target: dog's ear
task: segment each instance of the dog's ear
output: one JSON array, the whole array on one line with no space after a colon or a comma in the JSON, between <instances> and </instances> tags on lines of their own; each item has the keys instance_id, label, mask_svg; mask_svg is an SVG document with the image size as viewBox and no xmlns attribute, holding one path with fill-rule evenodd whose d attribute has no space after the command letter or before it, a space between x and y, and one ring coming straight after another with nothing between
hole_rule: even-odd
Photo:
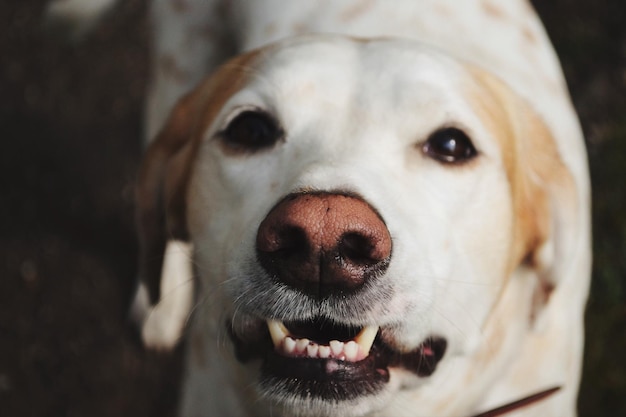
<instances>
[{"instance_id":1,"label":"dog's ear","mask_svg":"<svg viewBox=\"0 0 626 417\"><path fill-rule=\"evenodd\" d=\"M140 168L135 195L136 203L137 229L140 247L139 270L140 283L132 306L131 317L141 327L142 339L147 346L164 349L171 349L180 338L190 309L193 295L193 272L191 258L192 247L189 240L186 218L186 193L202 128L201 93L196 91L182 98L176 105L164 127L149 147ZM168 295L161 300L161 290Z\"/></svg>"},{"instance_id":2,"label":"dog's ear","mask_svg":"<svg viewBox=\"0 0 626 417\"><path fill-rule=\"evenodd\" d=\"M483 93L490 96L477 100L484 120L488 120L501 143L503 159L510 185L514 212L513 246L511 250L510 270L521 266L533 268L539 278L535 292L533 314L537 313L548 301L553 290L567 273L567 266L571 264L575 243L580 240L580 209L575 180L561 157L557 142L545 123L530 105L501 81L481 70L474 70Z\"/></svg>"},{"instance_id":3,"label":"dog's ear","mask_svg":"<svg viewBox=\"0 0 626 417\"><path fill-rule=\"evenodd\" d=\"M204 132L212 122L226 101L244 85L251 69L248 64L257 56L261 50L255 50L235 58L218 69L215 74L196 87L193 91L179 100L163 128L149 148L140 169L136 192L137 221L140 244L140 276L148 291L150 303L155 304L159 299L160 293L159 284L164 254L167 241L189 241L189 232L187 228L186 209L187 188L194 164L194 160Z\"/></svg>"},{"instance_id":4,"label":"dog's ear","mask_svg":"<svg viewBox=\"0 0 626 417\"><path fill-rule=\"evenodd\" d=\"M170 348L174 344L182 332L192 300L193 274L191 255L193 250L187 223L187 209L188 187L197 155L205 133L227 100L245 84L250 72L249 62L257 56L259 51L253 51L235 58L218 69L215 74L200 84L190 93L179 100L161 131L148 149L139 172L135 194L137 229L140 247L139 271L140 283L131 312L133 319L141 324L144 342L150 346Z\"/></svg>"},{"instance_id":5,"label":"dog's ear","mask_svg":"<svg viewBox=\"0 0 626 417\"><path fill-rule=\"evenodd\" d=\"M139 271L140 278L147 290L150 304L155 305L160 297L160 287L161 273L167 240L176 240L187 241L189 237L186 222L186 195L187 185L193 163L194 143L193 136L199 122L197 109L198 93L187 95L179 101L164 127L149 148L140 168L136 190L136 203L137 225L140 248Z\"/></svg>"},{"instance_id":6,"label":"dog's ear","mask_svg":"<svg viewBox=\"0 0 626 417\"><path fill-rule=\"evenodd\" d=\"M539 279L534 298L533 315L547 303L552 292L566 272L567 265L571 264L573 253L573 245L577 240L576 233L579 228L578 222L579 212L577 193L574 178L560 156L557 142L546 125L530 107L518 98L516 104L511 108L517 148L517 161L512 183L516 221L515 235L520 237L516 242L513 260L527 265L535 269Z\"/></svg>"}]
</instances>

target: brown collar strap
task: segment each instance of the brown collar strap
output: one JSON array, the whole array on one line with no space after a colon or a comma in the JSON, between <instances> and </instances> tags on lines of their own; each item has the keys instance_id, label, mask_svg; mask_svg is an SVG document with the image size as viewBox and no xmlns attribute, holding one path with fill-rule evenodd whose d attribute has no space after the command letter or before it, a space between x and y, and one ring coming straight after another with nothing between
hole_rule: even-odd
<instances>
[{"instance_id":1,"label":"brown collar strap","mask_svg":"<svg viewBox=\"0 0 626 417\"><path fill-rule=\"evenodd\" d=\"M485 412L472 416L473 417L494 417L501 416L505 414L521 408L532 404L546 398L550 396L561 389L561 387L554 387L529 396L513 402Z\"/></svg>"}]
</instances>

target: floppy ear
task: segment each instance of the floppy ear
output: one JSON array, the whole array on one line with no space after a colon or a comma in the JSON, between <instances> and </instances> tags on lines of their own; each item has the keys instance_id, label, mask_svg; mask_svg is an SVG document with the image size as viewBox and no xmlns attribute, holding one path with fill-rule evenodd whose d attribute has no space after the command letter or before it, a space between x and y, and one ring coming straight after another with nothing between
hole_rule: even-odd
<instances>
[{"instance_id":1,"label":"floppy ear","mask_svg":"<svg viewBox=\"0 0 626 417\"><path fill-rule=\"evenodd\" d=\"M140 280L131 311L131 316L141 329L142 338L145 345L153 348L170 349L177 343L184 329L193 299L192 245L188 242L189 235L186 223L186 193L198 141L200 118L198 103L199 93L192 93L179 101L164 127L148 150L140 170L136 190L136 204L137 230L140 244L139 271ZM166 294L162 299L161 290Z\"/></svg>"},{"instance_id":2,"label":"floppy ear","mask_svg":"<svg viewBox=\"0 0 626 417\"><path fill-rule=\"evenodd\" d=\"M539 280L534 297L533 316L547 303L552 292L566 274L572 258L580 230L577 191L573 176L561 158L557 142L544 122L529 104L498 79L482 70L473 69L483 92L488 98L480 100L478 104L501 142L504 162L511 188L514 216L513 245L511 252L511 264L509 270L522 266L533 267Z\"/></svg>"},{"instance_id":3,"label":"floppy ear","mask_svg":"<svg viewBox=\"0 0 626 417\"><path fill-rule=\"evenodd\" d=\"M146 344L153 347L171 348L180 337L190 310L193 294L192 248L187 222L187 192L195 161L204 133L228 99L243 86L250 69L247 65L260 51L253 51L233 59L178 102L163 128L149 148L139 172L135 196L137 224L140 247L139 269L140 283L130 315L142 326L142 336Z\"/></svg>"},{"instance_id":4,"label":"floppy ear","mask_svg":"<svg viewBox=\"0 0 626 417\"><path fill-rule=\"evenodd\" d=\"M140 276L148 291L150 303L155 304L160 298L160 278L166 244L167 240L189 241L189 232L187 228L186 210L187 187L192 172L195 156L205 130L229 98L242 87L250 72L248 65L263 50L254 50L233 59L218 69L215 74L206 80L178 102L160 133L149 148L140 171L136 192L137 221L140 244Z\"/></svg>"},{"instance_id":5,"label":"floppy ear","mask_svg":"<svg viewBox=\"0 0 626 417\"><path fill-rule=\"evenodd\" d=\"M194 148L193 133L198 124L198 109L194 106L198 100L197 94L190 94L179 101L164 127L148 150L140 169L136 191L136 210L140 248L139 271L141 282L146 286L150 305L156 304L160 297L160 289L161 273L167 240L188 241L189 235L186 224L186 190L193 163Z\"/></svg>"},{"instance_id":6,"label":"floppy ear","mask_svg":"<svg viewBox=\"0 0 626 417\"><path fill-rule=\"evenodd\" d=\"M513 108L516 141L518 145L516 182L513 195L516 220L515 234L520 237L519 245L514 252L514 259L518 259L535 269L539 280L534 297L533 318L548 301L552 292L564 277L573 260L574 248L580 226L578 220L579 209L575 180L560 156L556 141L548 128L543 121L528 105L517 98L518 102Z\"/></svg>"}]
</instances>

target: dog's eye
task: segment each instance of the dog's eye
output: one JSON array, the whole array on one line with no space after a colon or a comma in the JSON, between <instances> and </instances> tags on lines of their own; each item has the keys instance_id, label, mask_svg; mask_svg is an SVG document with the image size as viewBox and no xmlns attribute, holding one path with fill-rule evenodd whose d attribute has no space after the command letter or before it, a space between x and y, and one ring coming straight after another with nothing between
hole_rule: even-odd
<instances>
[{"instance_id":1,"label":"dog's eye","mask_svg":"<svg viewBox=\"0 0 626 417\"><path fill-rule=\"evenodd\" d=\"M439 161L447 163L462 163L476 156L477 152L468 136L462 131L456 128L445 128L436 131L431 135L423 146L423 150L425 154Z\"/></svg>"},{"instance_id":2,"label":"dog's eye","mask_svg":"<svg viewBox=\"0 0 626 417\"><path fill-rule=\"evenodd\" d=\"M227 145L238 150L243 150L254 151L270 147L283 137L283 132L273 117L263 111L244 111L235 117L221 134L224 141Z\"/></svg>"}]
</instances>

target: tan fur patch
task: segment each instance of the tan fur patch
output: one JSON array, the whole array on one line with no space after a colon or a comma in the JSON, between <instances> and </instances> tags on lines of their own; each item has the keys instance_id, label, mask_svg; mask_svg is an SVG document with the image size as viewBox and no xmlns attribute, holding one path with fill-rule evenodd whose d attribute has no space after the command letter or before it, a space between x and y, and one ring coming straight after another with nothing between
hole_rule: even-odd
<instances>
[{"instance_id":1,"label":"tan fur patch","mask_svg":"<svg viewBox=\"0 0 626 417\"><path fill-rule=\"evenodd\" d=\"M493 4L488 1L483 1L482 6L483 6L483 10L489 15L495 18L499 18L500 19L505 17L505 15L503 11L499 8Z\"/></svg>"},{"instance_id":2,"label":"tan fur patch","mask_svg":"<svg viewBox=\"0 0 626 417\"><path fill-rule=\"evenodd\" d=\"M434 10L440 15L446 18L450 18L454 16L454 11L445 5L444 5L440 3L436 3L434 6Z\"/></svg>"},{"instance_id":3,"label":"tan fur patch","mask_svg":"<svg viewBox=\"0 0 626 417\"><path fill-rule=\"evenodd\" d=\"M524 27L522 31L524 37L529 43L533 44L537 44L539 41L537 37L530 27Z\"/></svg>"},{"instance_id":4,"label":"tan fur patch","mask_svg":"<svg viewBox=\"0 0 626 417\"><path fill-rule=\"evenodd\" d=\"M372 7L374 3L373 0L361 0L355 1L352 5L341 12L340 17L341 21L346 22L346 23L355 19L362 15L366 14Z\"/></svg>"},{"instance_id":5,"label":"tan fur patch","mask_svg":"<svg viewBox=\"0 0 626 417\"><path fill-rule=\"evenodd\" d=\"M524 263L532 267L540 269L545 267L539 258L540 248L551 238L554 212L552 201L555 190L559 190L560 195L568 194L572 201L575 194L573 179L560 156L555 141L546 125L528 104L510 90L503 82L481 70L474 67L471 71L477 83L469 94L475 110L485 125L500 143L503 161L510 185L514 211L514 238L510 259L509 272ZM546 301L554 285L548 282L542 282L539 286Z\"/></svg>"},{"instance_id":6,"label":"tan fur patch","mask_svg":"<svg viewBox=\"0 0 626 417\"><path fill-rule=\"evenodd\" d=\"M292 25L292 30L294 34L301 35L306 33L310 31L308 24L305 22L297 22Z\"/></svg>"}]
</instances>

